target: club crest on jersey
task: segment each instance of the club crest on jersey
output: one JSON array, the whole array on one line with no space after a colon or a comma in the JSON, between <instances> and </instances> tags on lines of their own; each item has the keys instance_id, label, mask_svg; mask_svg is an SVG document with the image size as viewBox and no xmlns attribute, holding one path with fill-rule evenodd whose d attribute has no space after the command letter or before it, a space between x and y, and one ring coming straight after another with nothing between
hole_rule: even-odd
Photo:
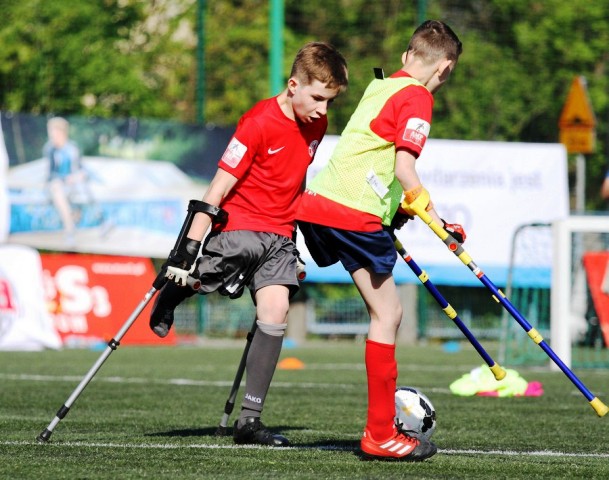
<instances>
[{"instance_id":1,"label":"club crest on jersey","mask_svg":"<svg viewBox=\"0 0 609 480\"><path fill-rule=\"evenodd\" d=\"M319 145L319 141L318 140L313 140L309 146L308 151L308 152L311 158L313 158Z\"/></svg>"},{"instance_id":2,"label":"club crest on jersey","mask_svg":"<svg viewBox=\"0 0 609 480\"><path fill-rule=\"evenodd\" d=\"M428 136L430 131L430 124L426 121L422 119L418 118L410 118L407 123L403 136L403 140L408 141L416 145L420 148L423 147Z\"/></svg>"},{"instance_id":3,"label":"club crest on jersey","mask_svg":"<svg viewBox=\"0 0 609 480\"><path fill-rule=\"evenodd\" d=\"M222 161L232 168L237 167L247 151L247 146L241 143L237 138L233 137L230 142L225 151L222 157Z\"/></svg>"}]
</instances>

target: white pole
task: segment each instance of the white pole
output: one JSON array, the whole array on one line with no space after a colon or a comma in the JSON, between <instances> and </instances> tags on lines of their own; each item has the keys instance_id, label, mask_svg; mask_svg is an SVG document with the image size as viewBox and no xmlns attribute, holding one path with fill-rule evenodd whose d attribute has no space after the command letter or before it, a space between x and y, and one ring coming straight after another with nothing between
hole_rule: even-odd
<instances>
[{"instance_id":1,"label":"white pole","mask_svg":"<svg viewBox=\"0 0 609 480\"><path fill-rule=\"evenodd\" d=\"M550 343L552 349L570 369L571 367L570 311L570 303L571 287L570 282L571 276L570 272L571 262L571 245L570 238L571 232L567 224L569 219L556 221L553 225L553 262L551 287L551 314ZM554 371L558 371L559 367L552 361L550 367Z\"/></svg>"},{"instance_id":2,"label":"white pole","mask_svg":"<svg viewBox=\"0 0 609 480\"><path fill-rule=\"evenodd\" d=\"M579 153L576 157L576 212L582 214L585 210L585 193L586 173L586 169L585 158L583 154Z\"/></svg>"},{"instance_id":3,"label":"white pole","mask_svg":"<svg viewBox=\"0 0 609 480\"><path fill-rule=\"evenodd\" d=\"M6 180L8 175L9 161L8 154L5 145L0 115L0 243L6 242L10 229L10 223L11 219L10 214L10 205L8 191L8 187L6 184Z\"/></svg>"},{"instance_id":4,"label":"white pole","mask_svg":"<svg viewBox=\"0 0 609 480\"><path fill-rule=\"evenodd\" d=\"M552 349L560 357L564 364L571 368L572 359L571 344L571 319L573 314L572 295L574 286L572 280L572 265L573 250L577 243L574 239L572 243L571 238L586 232L599 233L609 232L609 217L594 215L577 215L553 222L553 260L551 288L551 315L550 344ZM551 367L554 371L560 369L552 362ZM580 263L581 257L576 255L576 261Z\"/></svg>"}]
</instances>

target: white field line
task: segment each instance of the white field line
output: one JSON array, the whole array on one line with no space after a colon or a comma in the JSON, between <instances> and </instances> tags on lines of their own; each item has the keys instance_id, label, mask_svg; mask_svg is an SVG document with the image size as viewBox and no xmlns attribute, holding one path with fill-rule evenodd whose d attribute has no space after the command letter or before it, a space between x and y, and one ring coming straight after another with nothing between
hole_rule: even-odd
<instances>
[{"instance_id":1,"label":"white field line","mask_svg":"<svg viewBox=\"0 0 609 480\"><path fill-rule=\"evenodd\" d=\"M270 450L268 446L250 445L191 444L171 444L163 443L159 444L149 443L136 444L132 443L62 442L58 443L50 442L44 446L62 448L68 447L81 448L91 448L154 449L163 450L184 449L237 450L241 449ZM539 451L485 450L450 449L439 449L437 453L449 455L480 455L513 457L515 456L540 457L598 458L609 458L609 453L582 453L562 452L543 450ZM337 451L356 451L357 448L338 445L328 445L324 446L296 446L279 448L276 450L285 451L314 450ZM0 445L9 446L40 446L40 442L28 441L0 441Z\"/></svg>"},{"instance_id":2,"label":"white field line","mask_svg":"<svg viewBox=\"0 0 609 480\"><path fill-rule=\"evenodd\" d=\"M102 377L94 377L92 381L111 383L140 384L148 384L182 386L211 387L232 387L234 381L213 381L186 379L181 378L165 379L161 379L134 377ZM37 382L69 382L77 384L81 381L83 377L71 375L62 376L58 375L11 374L4 374L0 373L0 380L24 381ZM308 389L315 388L324 389L329 388L349 390L350 389L360 389L366 386L363 384L351 384L331 383L309 382L273 382L273 388L285 388L290 389L299 388ZM451 394L449 388L425 388L428 392Z\"/></svg>"},{"instance_id":3,"label":"white field line","mask_svg":"<svg viewBox=\"0 0 609 480\"><path fill-rule=\"evenodd\" d=\"M162 379L135 377L120 377L118 376L106 377L101 376L92 378L92 382L97 382L135 384L148 384L182 386L207 387L232 387L233 381L229 380L212 381L178 378ZM8 374L0 373L0 380L54 382L70 382L78 385L84 376L64 375ZM296 388L309 389L316 388L323 389L330 388L346 390L364 388L365 384L356 384L309 382L272 382L273 388L283 388L292 389ZM435 387L426 387L425 391L437 394L452 394L449 388ZM572 390L569 394L577 396L582 394L577 390ZM606 394L602 391L598 391L594 393L601 398Z\"/></svg>"},{"instance_id":4,"label":"white field line","mask_svg":"<svg viewBox=\"0 0 609 480\"><path fill-rule=\"evenodd\" d=\"M181 378L165 379L161 379L134 377L94 377L93 381L112 383L155 384L181 386L224 387L231 387L234 381L213 381L186 379ZM67 376L45 375L19 374L4 374L0 373L0 380L26 381L57 382L73 382L78 383L85 376L81 377L71 375ZM277 388L302 388L306 389L315 388L336 388L349 389L362 388L361 384L320 383L314 382L274 382L273 386Z\"/></svg>"}]
</instances>

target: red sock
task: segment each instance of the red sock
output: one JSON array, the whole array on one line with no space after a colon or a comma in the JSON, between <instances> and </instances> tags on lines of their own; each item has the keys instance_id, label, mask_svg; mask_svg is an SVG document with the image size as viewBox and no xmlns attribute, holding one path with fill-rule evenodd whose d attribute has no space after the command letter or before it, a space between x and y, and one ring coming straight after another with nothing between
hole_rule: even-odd
<instances>
[{"instance_id":1,"label":"red sock","mask_svg":"<svg viewBox=\"0 0 609 480\"><path fill-rule=\"evenodd\" d=\"M395 411L395 393L397 377L397 363L395 359L395 344L384 344L368 340L366 340L365 360L368 384L368 404L367 423L366 427L374 440L381 441L393 435Z\"/></svg>"}]
</instances>

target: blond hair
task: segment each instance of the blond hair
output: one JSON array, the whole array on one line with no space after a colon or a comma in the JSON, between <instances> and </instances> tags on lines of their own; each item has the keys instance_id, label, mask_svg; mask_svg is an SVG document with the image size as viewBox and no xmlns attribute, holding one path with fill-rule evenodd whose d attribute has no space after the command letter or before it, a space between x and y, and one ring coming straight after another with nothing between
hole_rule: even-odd
<instances>
[{"instance_id":1,"label":"blond hair","mask_svg":"<svg viewBox=\"0 0 609 480\"><path fill-rule=\"evenodd\" d=\"M347 88L348 82L348 73L346 61L340 52L333 46L327 43L321 42L310 42L303 46L298 52L292 66L290 77L296 77L305 84L309 85L315 80L317 80L329 88L343 91Z\"/></svg>"},{"instance_id":2,"label":"blond hair","mask_svg":"<svg viewBox=\"0 0 609 480\"><path fill-rule=\"evenodd\" d=\"M67 134L69 130L69 122L65 119L61 117L54 117L49 119L47 123L47 127L49 130L54 129L59 130Z\"/></svg>"}]
</instances>

